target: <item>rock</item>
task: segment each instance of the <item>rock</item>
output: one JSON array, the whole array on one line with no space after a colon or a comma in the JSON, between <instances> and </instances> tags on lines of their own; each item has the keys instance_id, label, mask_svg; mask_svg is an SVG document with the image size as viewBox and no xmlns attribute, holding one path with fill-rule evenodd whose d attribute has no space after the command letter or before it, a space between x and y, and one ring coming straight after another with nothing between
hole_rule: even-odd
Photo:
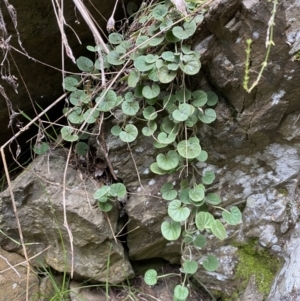
<instances>
[{"instance_id":1,"label":"rock","mask_svg":"<svg viewBox=\"0 0 300 301\"><path fill-rule=\"evenodd\" d=\"M43 253L32 261L38 267L41 263L45 266L49 266L60 272L64 271L71 272L72 256L69 236L64 224L64 200L62 183L63 183L64 166L66 162L66 153L61 149L36 158L29 168L20 175L13 183L13 189L19 218L25 242L34 244L26 246L29 257L41 252ZM66 176L65 204L67 220L73 237L74 276L95 281L108 281L112 283L118 283L133 276L133 271L129 262L126 258L121 243L114 241L113 235L117 233L117 223L120 216L115 204L112 211L107 216L96 207L93 195L99 187L91 178L82 179L82 174L69 166ZM11 205L11 200L9 192L5 190L0 197L1 228L4 233L17 240L18 234L14 215ZM4 248L17 251L20 247L15 245L4 236L0 235L0 244Z\"/></svg>"},{"instance_id":2,"label":"rock","mask_svg":"<svg viewBox=\"0 0 300 301\"><path fill-rule=\"evenodd\" d=\"M70 284L70 301L106 301L107 297L105 293L100 287L98 288L89 288L83 287L85 286L80 283L75 281L71 281Z\"/></svg>"},{"instance_id":3,"label":"rock","mask_svg":"<svg viewBox=\"0 0 300 301\"><path fill-rule=\"evenodd\" d=\"M280 272L276 277L273 284L270 294L268 297L267 301L278 300L286 301L290 300L294 300L296 301L300 300L300 276L299 272L300 244L299 230L300 224L297 223L291 234L290 239L286 244L283 252L286 260Z\"/></svg>"},{"instance_id":4,"label":"rock","mask_svg":"<svg viewBox=\"0 0 300 301\"><path fill-rule=\"evenodd\" d=\"M1 290L0 299L1 301L14 300L25 300L26 290L28 289L28 293L30 300L38 300L39 296L39 281L36 273L32 272L32 266L29 275L29 280L27 277L27 270L25 258L15 253L8 252L0 248L0 284ZM20 296L23 296L23 299L20 299ZM28 288L27 287L27 280L28 280Z\"/></svg>"}]
</instances>

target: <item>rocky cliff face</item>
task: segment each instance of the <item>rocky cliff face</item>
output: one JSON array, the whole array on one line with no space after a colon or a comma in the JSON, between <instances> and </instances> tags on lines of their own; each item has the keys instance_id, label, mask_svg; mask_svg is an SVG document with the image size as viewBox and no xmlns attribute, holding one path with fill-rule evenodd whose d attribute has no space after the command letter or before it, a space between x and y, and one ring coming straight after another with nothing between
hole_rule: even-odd
<instances>
[{"instance_id":1,"label":"rocky cliff face","mask_svg":"<svg viewBox=\"0 0 300 301\"><path fill-rule=\"evenodd\" d=\"M273 6L273 2L254 0L215 0L212 4L193 41L193 47L201 53L202 70L192 81L195 88L213 89L219 95L219 102L216 109L218 116L215 124L202 126L199 132L202 146L209 154L209 160L201 166L215 171L216 181L210 190L221 194L224 209L234 204L243 210L243 221L240 225L227 227L228 238L222 242L212 239L206 248L201 250L202 254L213 253L220 258L220 266L216 272L199 271L195 277L208 288L232 300L300 300L299 249L299 228L300 114L300 103L297 98L300 93L300 64L298 60L300 51L300 0L279 1L275 18L274 42L266 68L258 85L248 94L242 86L245 72L246 40L252 38L250 65L250 82L256 79L266 53L266 37ZM149 166L155 159L155 150L148 138L141 138L131 144L132 154L125 145L107 133L106 138L111 162L117 175L126 185L130 194L124 208L129 220L127 228L127 243L130 260L135 261L160 257L176 264L180 259L180 245L165 241L161 234L160 225L167 213L165 203L156 197L165 178L156 176L149 171ZM68 205L68 214L75 216L73 232L78 257L81 253L87 261L95 260L100 271L104 263L91 256L96 249L105 248L104 253L114 252L116 263L127 267L119 278L115 278L114 270L110 277L112 283L133 275L130 265L119 244L113 243L112 249L103 242L113 239L107 228L107 222L100 213L86 205L80 207L81 199L76 205L71 196ZM33 206L42 220L47 210L35 194L28 176L23 175L14 184L20 212ZM56 234L51 235L32 222L25 210L21 216L27 239L52 245ZM14 223L9 205L8 191L1 195L2 229L6 229L13 236ZM84 271L84 264L78 264L76 272L79 276L101 280L99 271ZM48 250L44 258L50 266L57 268L55 251ZM52 197L60 220L62 215L58 200L60 196L59 192ZM113 217L112 230L117 228L118 214L115 210ZM71 175L73 186L70 191L82 185L74 180L78 175ZM96 227L103 227L103 237L96 233ZM2 244L9 250L9 242L3 239ZM178 179L169 176L167 180L171 182ZM83 250L94 250L85 255ZM58 189L50 186L49 191ZM56 255L60 252L57 244ZM48 223L56 231L54 224ZM28 184L22 184L25 178ZM140 181L137 176L137 170L140 176ZM39 197L44 194L40 190Z\"/></svg>"}]
</instances>

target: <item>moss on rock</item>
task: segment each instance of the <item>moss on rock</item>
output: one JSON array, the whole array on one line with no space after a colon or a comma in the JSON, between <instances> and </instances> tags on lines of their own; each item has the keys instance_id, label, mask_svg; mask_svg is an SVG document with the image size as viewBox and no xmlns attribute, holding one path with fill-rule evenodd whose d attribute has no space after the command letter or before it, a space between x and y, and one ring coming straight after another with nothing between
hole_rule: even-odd
<instances>
[{"instance_id":1,"label":"moss on rock","mask_svg":"<svg viewBox=\"0 0 300 301\"><path fill-rule=\"evenodd\" d=\"M261 250L258 248L258 244L257 240L253 240L248 243L244 245L238 245L238 250L239 262L235 273L235 277L237 285L236 291L232 293L230 297L226 296L227 297L223 296L222 301L234 301L239 300L239 296L244 292L249 282L251 276L255 276L255 282L257 286L259 293L262 293L266 298L270 291L272 283L276 274L280 268L282 264L280 259L271 254L266 250Z\"/></svg>"}]
</instances>

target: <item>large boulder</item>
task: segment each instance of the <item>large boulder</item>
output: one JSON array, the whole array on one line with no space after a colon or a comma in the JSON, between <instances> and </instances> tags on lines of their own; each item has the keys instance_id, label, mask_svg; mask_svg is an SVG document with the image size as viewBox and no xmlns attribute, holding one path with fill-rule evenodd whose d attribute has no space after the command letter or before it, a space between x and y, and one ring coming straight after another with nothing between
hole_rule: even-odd
<instances>
[{"instance_id":1,"label":"large boulder","mask_svg":"<svg viewBox=\"0 0 300 301\"><path fill-rule=\"evenodd\" d=\"M133 276L131 265L125 256L122 244L113 237L120 230L118 226L119 214L117 207L108 214L103 213L95 204L93 196L99 185L88 177L83 178L81 172L69 166L66 174L66 186L63 188L64 167L66 163L66 154L62 148L50 154L38 157L13 183L12 189L14 193L18 216L26 245L28 256L31 257L41 252L39 256L34 258L30 263L42 267L51 267L58 271L71 273L73 263L75 277L90 279L94 281L117 283ZM7 237L18 239L18 232L13 210L11 196L8 189L0 195L1 229L7 236L0 235L0 245L7 250L21 251L20 247ZM70 235L66 227L66 221L70 230ZM72 236L72 250L70 240Z\"/></svg>"}]
</instances>

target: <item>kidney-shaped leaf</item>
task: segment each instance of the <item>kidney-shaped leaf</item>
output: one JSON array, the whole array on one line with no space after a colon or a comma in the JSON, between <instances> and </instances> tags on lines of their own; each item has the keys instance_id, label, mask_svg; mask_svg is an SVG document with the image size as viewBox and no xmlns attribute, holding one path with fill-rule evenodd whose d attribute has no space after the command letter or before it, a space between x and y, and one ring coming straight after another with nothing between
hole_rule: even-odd
<instances>
[{"instance_id":1,"label":"kidney-shaped leaf","mask_svg":"<svg viewBox=\"0 0 300 301\"><path fill-rule=\"evenodd\" d=\"M157 163L159 167L165 170L171 170L177 167L179 163L179 157L176 151L172 150L170 150L166 155L162 154L158 154L156 158Z\"/></svg>"},{"instance_id":2,"label":"kidney-shaped leaf","mask_svg":"<svg viewBox=\"0 0 300 301\"><path fill-rule=\"evenodd\" d=\"M198 117L203 123L207 123L208 124L212 122L216 119L216 112L212 109L209 108L207 109L203 113L201 112L198 113Z\"/></svg>"},{"instance_id":3,"label":"kidney-shaped leaf","mask_svg":"<svg viewBox=\"0 0 300 301\"><path fill-rule=\"evenodd\" d=\"M242 216L240 211L238 207L234 206L232 206L229 213L228 211L222 211L222 216L227 223L231 225L236 225L240 223L241 221Z\"/></svg>"},{"instance_id":4,"label":"kidney-shaped leaf","mask_svg":"<svg viewBox=\"0 0 300 301\"><path fill-rule=\"evenodd\" d=\"M211 225L211 230L215 236L221 240L224 240L227 236L226 230L220 220L215 220L213 221L212 221L210 225Z\"/></svg>"},{"instance_id":5,"label":"kidney-shaped leaf","mask_svg":"<svg viewBox=\"0 0 300 301\"><path fill-rule=\"evenodd\" d=\"M194 141L190 138L189 140L183 140L178 143L177 148L178 151L181 156L188 159L192 159L197 157L201 152L201 148L199 142L198 143Z\"/></svg>"},{"instance_id":6,"label":"kidney-shaped leaf","mask_svg":"<svg viewBox=\"0 0 300 301\"><path fill-rule=\"evenodd\" d=\"M157 282L157 274L156 270L152 269L148 269L150 270L147 270L144 276L144 280L146 284L151 286L156 284Z\"/></svg>"},{"instance_id":7,"label":"kidney-shaped leaf","mask_svg":"<svg viewBox=\"0 0 300 301\"><path fill-rule=\"evenodd\" d=\"M217 269L219 264L217 259L216 257L212 255L208 255L208 257L204 260L202 264L203 266L206 270L211 272L216 270Z\"/></svg>"},{"instance_id":8,"label":"kidney-shaped leaf","mask_svg":"<svg viewBox=\"0 0 300 301\"><path fill-rule=\"evenodd\" d=\"M185 22L183 25L183 27L179 26L177 26L173 27L172 32L175 37L181 40L187 39L188 38L194 34L196 30L196 22L193 20L189 22Z\"/></svg>"},{"instance_id":9,"label":"kidney-shaped leaf","mask_svg":"<svg viewBox=\"0 0 300 301\"><path fill-rule=\"evenodd\" d=\"M182 206L182 203L178 200L174 200L170 202L168 208L168 213L171 218L176 222L182 222L186 220L189 216L190 214L190 210L188 207L184 206Z\"/></svg>"},{"instance_id":10,"label":"kidney-shaped leaf","mask_svg":"<svg viewBox=\"0 0 300 301\"><path fill-rule=\"evenodd\" d=\"M185 273L192 274L196 273L198 269L198 263L196 261L192 260L187 260L185 261L184 261L183 265L183 269Z\"/></svg>"},{"instance_id":11,"label":"kidney-shaped leaf","mask_svg":"<svg viewBox=\"0 0 300 301\"><path fill-rule=\"evenodd\" d=\"M164 238L170 241L177 240L179 237L181 233L181 227L179 222L172 221L170 222L166 221L162 223L161 228L162 236L163 234Z\"/></svg>"},{"instance_id":12,"label":"kidney-shaped leaf","mask_svg":"<svg viewBox=\"0 0 300 301\"><path fill-rule=\"evenodd\" d=\"M136 138L138 134L138 130L137 129L134 125L130 124L128 124L127 126L126 124L125 130L120 132L119 137L123 142L127 142L128 143L133 142Z\"/></svg>"},{"instance_id":13,"label":"kidney-shaped leaf","mask_svg":"<svg viewBox=\"0 0 300 301\"><path fill-rule=\"evenodd\" d=\"M205 212L200 212L196 215L196 219L195 220L197 228L201 231L202 231L207 228L210 228L212 223L215 220L211 213Z\"/></svg>"}]
</instances>

